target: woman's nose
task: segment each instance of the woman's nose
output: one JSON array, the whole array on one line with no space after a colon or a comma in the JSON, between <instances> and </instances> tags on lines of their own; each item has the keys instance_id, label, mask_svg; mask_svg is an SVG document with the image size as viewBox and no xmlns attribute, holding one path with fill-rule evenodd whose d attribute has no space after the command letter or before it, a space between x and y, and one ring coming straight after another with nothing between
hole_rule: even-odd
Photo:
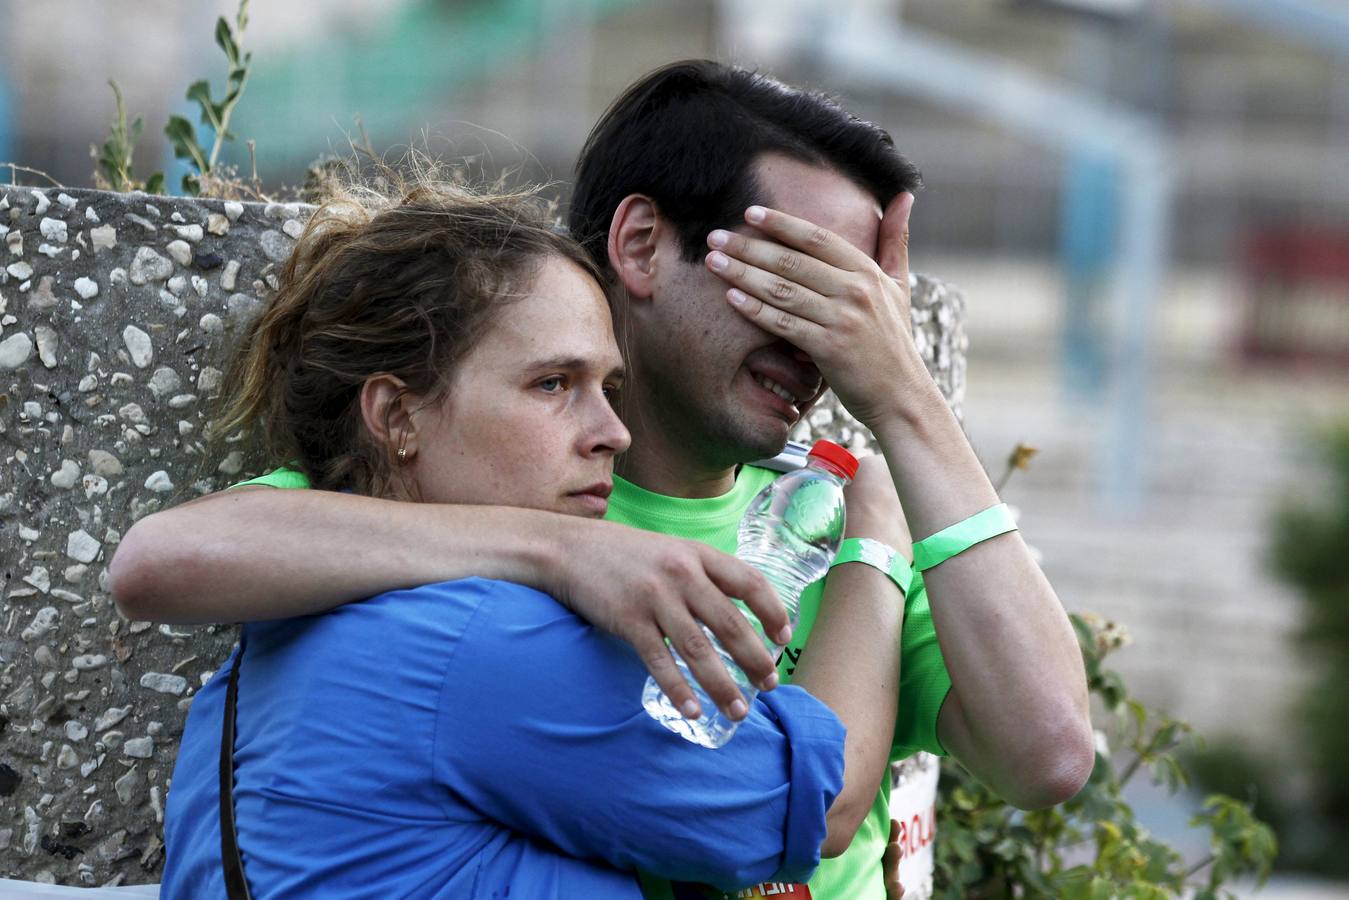
<instances>
[{"instance_id":1,"label":"woman's nose","mask_svg":"<svg viewBox=\"0 0 1349 900\"><path fill-rule=\"evenodd\" d=\"M589 436L590 452L620 454L627 449L631 441L630 433L606 397L596 408L596 417L590 430Z\"/></svg>"}]
</instances>

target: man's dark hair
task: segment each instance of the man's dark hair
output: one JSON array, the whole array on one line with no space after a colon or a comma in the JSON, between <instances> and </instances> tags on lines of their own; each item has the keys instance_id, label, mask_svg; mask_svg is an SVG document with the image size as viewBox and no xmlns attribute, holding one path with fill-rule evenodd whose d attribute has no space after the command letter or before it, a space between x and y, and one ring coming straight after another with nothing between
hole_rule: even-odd
<instances>
[{"instance_id":1,"label":"man's dark hair","mask_svg":"<svg viewBox=\"0 0 1349 900\"><path fill-rule=\"evenodd\" d=\"M673 63L644 76L621 95L595 125L581 152L569 218L569 230L601 268L608 269L607 238L613 213L624 197L636 193L650 196L678 230L683 256L690 263L702 257L707 232L740 224L746 206L765 201L749 167L760 155L772 151L803 162L833 168L872 194L883 207L900 192L916 190L921 181L918 170L895 150L893 140L883 128L850 114L828 95L789 86L764 74L704 59Z\"/></svg>"}]
</instances>

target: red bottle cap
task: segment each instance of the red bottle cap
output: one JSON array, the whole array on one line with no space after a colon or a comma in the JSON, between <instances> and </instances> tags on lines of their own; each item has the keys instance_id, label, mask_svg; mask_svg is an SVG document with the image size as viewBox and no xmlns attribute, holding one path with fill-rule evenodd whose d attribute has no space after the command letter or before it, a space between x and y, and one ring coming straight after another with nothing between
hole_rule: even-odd
<instances>
[{"instance_id":1,"label":"red bottle cap","mask_svg":"<svg viewBox=\"0 0 1349 900\"><path fill-rule=\"evenodd\" d=\"M842 446L827 440L818 440L809 452L809 457L817 457L842 471L849 480L853 479L857 472L859 465L858 459Z\"/></svg>"}]
</instances>

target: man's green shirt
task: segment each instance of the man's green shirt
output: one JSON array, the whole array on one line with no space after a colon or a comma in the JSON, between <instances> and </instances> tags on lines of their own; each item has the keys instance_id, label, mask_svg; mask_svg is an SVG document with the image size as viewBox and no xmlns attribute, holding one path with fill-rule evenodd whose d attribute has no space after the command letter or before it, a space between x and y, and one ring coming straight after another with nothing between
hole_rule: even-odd
<instances>
[{"instance_id":1,"label":"man's green shirt","mask_svg":"<svg viewBox=\"0 0 1349 900\"><path fill-rule=\"evenodd\" d=\"M756 466L743 466L732 489L722 496L704 499L675 498L647 491L617 476L606 517L609 521L702 542L728 553L735 553L740 519L752 498L778 474ZM905 602L901 647L900 699L890 759L899 760L921 750L944 755L937 734L937 718L951 683L936 637L923 580L916 572ZM808 885L815 900L886 900L880 865L888 835L890 782L886 778L871 809L846 852L835 858L824 860ZM809 586L801 598L800 619L792 639L779 660L779 674L788 683L818 614L824 580ZM295 470L281 469L249 482L287 488L308 487L305 477ZM650 900L672 897L668 885L643 877L643 887Z\"/></svg>"}]
</instances>

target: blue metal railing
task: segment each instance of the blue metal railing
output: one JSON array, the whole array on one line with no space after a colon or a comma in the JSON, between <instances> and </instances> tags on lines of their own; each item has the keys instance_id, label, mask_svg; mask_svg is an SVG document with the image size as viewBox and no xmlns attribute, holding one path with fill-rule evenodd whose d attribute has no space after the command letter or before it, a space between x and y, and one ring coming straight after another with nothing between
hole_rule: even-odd
<instances>
[{"instance_id":1,"label":"blue metal railing","mask_svg":"<svg viewBox=\"0 0 1349 900\"><path fill-rule=\"evenodd\" d=\"M13 108L10 97L9 82L9 77L5 67L0 66L0 161L13 161L15 153L13 143ZM0 172L0 182L7 181L6 177Z\"/></svg>"}]
</instances>

